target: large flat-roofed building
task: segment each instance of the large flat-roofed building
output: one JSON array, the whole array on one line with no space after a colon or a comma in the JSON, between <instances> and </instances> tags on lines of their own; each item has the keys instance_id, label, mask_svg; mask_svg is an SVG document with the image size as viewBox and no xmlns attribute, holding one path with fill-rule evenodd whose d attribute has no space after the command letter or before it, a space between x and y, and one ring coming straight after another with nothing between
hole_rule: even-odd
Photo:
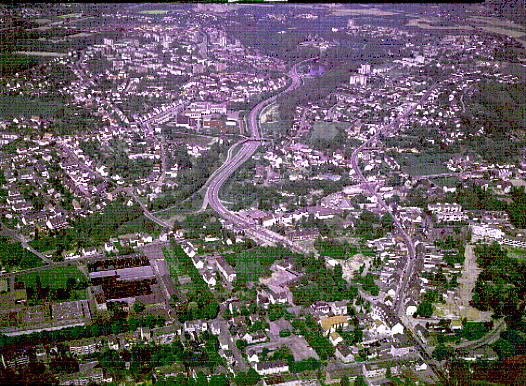
<instances>
[{"instance_id":1,"label":"large flat-roofed building","mask_svg":"<svg viewBox=\"0 0 526 386\"><path fill-rule=\"evenodd\" d=\"M69 319L90 318L90 313L87 299L79 301L75 301L52 304L51 306L52 312L52 318L55 320Z\"/></svg>"}]
</instances>

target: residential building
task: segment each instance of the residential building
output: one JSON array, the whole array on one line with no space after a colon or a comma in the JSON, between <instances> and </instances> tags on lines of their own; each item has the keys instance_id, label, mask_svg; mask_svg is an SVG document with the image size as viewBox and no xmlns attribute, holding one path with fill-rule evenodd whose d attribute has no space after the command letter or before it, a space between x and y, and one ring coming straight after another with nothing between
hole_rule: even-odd
<instances>
[{"instance_id":1,"label":"residential building","mask_svg":"<svg viewBox=\"0 0 526 386\"><path fill-rule=\"evenodd\" d=\"M255 369L258 374L263 375L268 375L287 372L289 371L289 368L287 360L278 360L274 361L256 362L255 365Z\"/></svg>"}]
</instances>

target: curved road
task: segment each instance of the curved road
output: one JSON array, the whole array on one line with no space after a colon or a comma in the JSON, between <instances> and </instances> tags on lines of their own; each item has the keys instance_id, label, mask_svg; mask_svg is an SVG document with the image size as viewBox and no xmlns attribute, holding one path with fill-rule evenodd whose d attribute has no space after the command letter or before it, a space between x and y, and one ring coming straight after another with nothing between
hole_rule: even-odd
<instances>
[{"instance_id":1,"label":"curved road","mask_svg":"<svg viewBox=\"0 0 526 386\"><path fill-rule=\"evenodd\" d=\"M262 139L259 131L258 122L258 118L263 107L275 101L279 95L296 89L301 83L301 77L297 72L297 66L302 63L316 59L311 58L294 65L288 75L291 79L291 84L283 91L261 102L252 109L248 117L248 124L251 134L250 138L238 142L230 148L226 161L221 167L214 172L207 183L208 187L206 191L204 202L202 208L208 204L222 217L236 224L241 227L245 228L247 234L253 238L268 242L280 243L299 253L307 253L307 250L296 245L284 237L263 227L251 224L241 217L225 208L219 199L219 192L222 186L235 171L252 156L259 146ZM240 145L242 146L235 155L232 155L232 149Z\"/></svg>"}]
</instances>

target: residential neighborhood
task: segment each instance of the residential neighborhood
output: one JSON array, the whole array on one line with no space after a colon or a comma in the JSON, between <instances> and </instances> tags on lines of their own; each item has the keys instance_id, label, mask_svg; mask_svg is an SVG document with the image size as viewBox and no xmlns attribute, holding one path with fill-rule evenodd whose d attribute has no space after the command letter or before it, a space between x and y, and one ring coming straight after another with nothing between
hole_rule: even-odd
<instances>
[{"instance_id":1,"label":"residential neighborhood","mask_svg":"<svg viewBox=\"0 0 526 386\"><path fill-rule=\"evenodd\" d=\"M490 4L469 5L239 4L69 4L1 5L0 182L0 383L55 385L377 385L508 384L525 378L526 215L525 24L502 3L497 18Z\"/></svg>"}]
</instances>

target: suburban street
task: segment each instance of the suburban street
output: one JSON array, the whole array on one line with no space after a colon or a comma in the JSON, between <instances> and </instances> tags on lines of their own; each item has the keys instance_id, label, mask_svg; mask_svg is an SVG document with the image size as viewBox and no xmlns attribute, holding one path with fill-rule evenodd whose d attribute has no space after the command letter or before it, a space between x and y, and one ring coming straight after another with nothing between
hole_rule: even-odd
<instances>
[{"instance_id":1,"label":"suburban street","mask_svg":"<svg viewBox=\"0 0 526 386\"><path fill-rule=\"evenodd\" d=\"M391 214L394 224L407 247L407 260L398 284L394 301L392 308L392 312L399 320L402 325L404 325L399 316L404 310L405 291L413 273L416 257L415 244L391 209L385 202L382 197L368 181L363 174L358 166L358 154L370 147L378 139L380 135L392 132L398 128L418 106L425 102L437 85L435 84L427 91L417 103L414 103L407 107L403 113L392 122L377 132L353 152L351 158L351 164L356 174L361 181L367 188L370 194L376 196L378 205ZM418 347L427 364L434 370L436 374L442 377L444 376L440 370L435 360L431 358L419 338L412 332L411 338L416 347Z\"/></svg>"}]
</instances>

